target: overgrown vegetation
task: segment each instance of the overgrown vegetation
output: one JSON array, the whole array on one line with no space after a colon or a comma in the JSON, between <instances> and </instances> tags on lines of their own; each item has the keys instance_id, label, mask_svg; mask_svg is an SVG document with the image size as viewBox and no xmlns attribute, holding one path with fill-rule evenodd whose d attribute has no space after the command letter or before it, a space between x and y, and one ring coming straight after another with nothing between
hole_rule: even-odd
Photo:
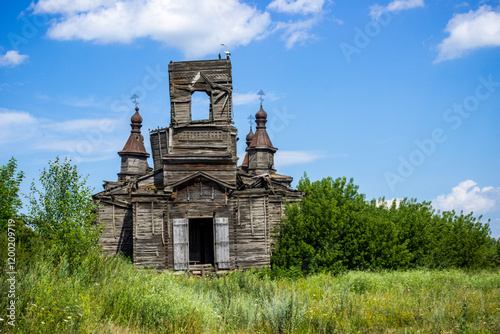
<instances>
[{"instance_id":1,"label":"overgrown vegetation","mask_svg":"<svg viewBox=\"0 0 500 334\"><path fill-rule=\"evenodd\" d=\"M58 257L65 255L70 263L79 262L88 252L96 252L98 243L102 229L96 223L96 206L92 200L92 189L86 186L86 178L82 179L74 165L68 160L61 161L57 158L53 163L49 162L49 167L42 170L39 180L41 185L41 189L37 188L33 181L29 198L29 213L26 218L29 225L33 226L38 235L46 242L48 242Z\"/></svg>"},{"instance_id":2,"label":"overgrown vegetation","mask_svg":"<svg viewBox=\"0 0 500 334\"><path fill-rule=\"evenodd\" d=\"M277 233L275 248L272 258L273 270L282 274L297 275L326 271L336 273L348 270L430 268L464 268L473 269L499 267L499 243L491 237L488 223L483 224L471 214L466 215L452 211L439 213L432 210L431 203L405 199L398 203L394 201L388 205L383 199L367 202L351 179L348 183L346 178L328 179L312 182L305 175L299 182L297 189L307 194L302 201L287 207L286 218Z\"/></svg>"},{"instance_id":3,"label":"overgrown vegetation","mask_svg":"<svg viewBox=\"0 0 500 334\"><path fill-rule=\"evenodd\" d=\"M301 205L289 207L273 257L274 269L230 273L223 277L196 278L184 275L136 269L128 259L121 257L103 257L96 246L100 230L93 222L93 207L90 191L69 161L51 163L41 174L41 191L32 186L29 216L20 215L19 186L24 174L17 172L15 160L0 168L1 219L15 219L16 240L15 327L9 325L5 315L10 298L7 294L11 284L6 261L1 264L0 332L37 333L373 333L500 333L500 273L494 251L498 252L498 243L489 237L489 229L471 216L432 212L430 204L410 201L384 206L373 201L368 204L351 181L326 179L312 184L306 177L300 181L299 189L308 193ZM5 224L1 226L0 253L7 254L7 236ZM430 268L465 268L435 270ZM365 271L348 269L370 269Z\"/></svg>"},{"instance_id":4,"label":"overgrown vegetation","mask_svg":"<svg viewBox=\"0 0 500 334\"><path fill-rule=\"evenodd\" d=\"M69 270L66 260L54 265L50 252L38 254L29 267L20 268L18 287L22 292L17 300L16 332L23 333L367 333L500 333L500 273L496 271L476 271L450 270L432 271L426 270L370 272L352 271L340 275L316 274L294 280L283 278L271 279L266 272L234 272L224 277L204 279L137 269L125 258L88 257L76 270ZM5 321L0 321L0 332L12 330ZM6 310L6 297L2 296L0 309ZM5 286L5 276L1 274L0 281Z\"/></svg>"}]
</instances>

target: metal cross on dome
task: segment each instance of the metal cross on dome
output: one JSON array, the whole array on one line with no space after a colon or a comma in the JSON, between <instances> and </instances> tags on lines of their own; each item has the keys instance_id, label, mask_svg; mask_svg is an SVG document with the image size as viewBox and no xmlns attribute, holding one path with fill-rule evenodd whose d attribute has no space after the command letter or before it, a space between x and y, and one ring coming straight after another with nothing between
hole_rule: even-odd
<instances>
[{"instance_id":1,"label":"metal cross on dome","mask_svg":"<svg viewBox=\"0 0 500 334\"><path fill-rule=\"evenodd\" d=\"M134 93L130 98L135 105L135 107L139 107L138 106L139 102L138 104L137 100L139 97L138 95Z\"/></svg>"},{"instance_id":2,"label":"metal cross on dome","mask_svg":"<svg viewBox=\"0 0 500 334\"><path fill-rule=\"evenodd\" d=\"M259 99L261 106L264 100L263 96L265 96L265 94L263 90L262 89L256 94L259 95Z\"/></svg>"}]
</instances>

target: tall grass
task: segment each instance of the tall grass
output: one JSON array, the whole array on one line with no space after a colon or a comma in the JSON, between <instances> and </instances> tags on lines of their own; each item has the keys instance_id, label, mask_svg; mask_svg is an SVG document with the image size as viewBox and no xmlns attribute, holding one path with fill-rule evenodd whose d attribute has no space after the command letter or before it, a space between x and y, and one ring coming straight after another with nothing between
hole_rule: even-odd
<instances>
[{"instance_id":1,"label":"tall grass","mask_svg":"<svg viewBox=\"0 0 500 334\"><path fill-rule=\"evenodd\" d=\"M27 267L18 269L15 331L19 333L419 333L500 333L500 271L469 272L458 270L434 271L423 270L375 272L350 272L337 276L319 274L299 279L271 279L265 273L252 271L231 273L223 277L201 278L137 269L125 258L89 256L82 265L72 269L64 259L55 266L50 254L42 254ZM1 311L0 332L14 331L4 315L6 311ZM0 301L0 310L6 310L8 299L4 292ZM3 270L0 279L3 288L7 287L6 276Z\"/></svg>"}]
</instances>

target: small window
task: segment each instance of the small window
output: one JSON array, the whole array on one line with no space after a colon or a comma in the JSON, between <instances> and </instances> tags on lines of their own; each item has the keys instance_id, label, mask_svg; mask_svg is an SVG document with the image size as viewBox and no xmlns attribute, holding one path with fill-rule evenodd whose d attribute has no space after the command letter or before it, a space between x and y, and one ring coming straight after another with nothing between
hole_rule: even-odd
<instances>
[{"instance_id":1,"label":"small window","mask_svg":"<svg viewBox=\"0 0 500 334\"><path fill-rule=\"evenodd\" d=\"M210 120L210 99L209 95L205 92L201 91L196 91L191 96L191 120L195 121L198 120Z\"/></svg>"}]
</instances>

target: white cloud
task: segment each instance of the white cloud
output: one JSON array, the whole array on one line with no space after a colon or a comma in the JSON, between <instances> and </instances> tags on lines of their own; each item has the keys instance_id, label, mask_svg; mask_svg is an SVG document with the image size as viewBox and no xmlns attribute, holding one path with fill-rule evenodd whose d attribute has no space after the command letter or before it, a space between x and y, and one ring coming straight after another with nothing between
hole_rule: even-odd
<instances>
[{"instance_id":1,"label":"white cloud","mask_svg":"<svg viewBox=\"0 0 500 334\"><path fill-rule=\"evenodd\" d=\"M12 66L16 66L26 61L29 57L28 55L20 55L18 51L10 50L11 51L7 51L4 55L0 55L0 67Z\"/></svg>"},{"instance_id":2,"label":"white cloud","mask_svg":"<svg viewBox=\"0 0 500 334\"><path fill-rule=\"evenodd\" d=\"M79 132L88 131L93 131L110 132L114 129L120 124L126 124L123 120L118 119L104 118L99 119L80 119L64 121L60 122L56 122L44 125L43 128L46 128L48 130L57 132L62 133L68 133L75 134Z\"/></svg>"},{"instance_id":3,"label":"white cloud","mask_svg":"<svg viewBox=\"0 0 500 334\"><path fill-rule=\"evenodd\" d=\"M271 21L269 13L259 11L255 8L235 0L208 0L202 1L180 0L125 0L111 1L103 0L95 2L88 0L80 0L75 3L68 0L41 0L31 7L34 13L41 14L47 13L61 16L55 20L48 31L48 37L59 40L78 40L91 41L99 43L129 43L138 38L147 37L179 49L189 58L200 57L210 53L218 53L221 43L235 47L248 44L253 40L261 38L266 34Z\"/></svg>"},{"instance_id":4,"label":"white cloud","mask_svg":"<svg viewBox=\"0 0 500 334\"><path fill-rule=\"evenodd\" d=\"M370 7L370 14L374 20L378 20L383 12L394 12L398 11L411 9L425 6L424 0L395 0L390 3L386 6L382 6L375 4Z\"/></svg>"},{"instance_id":5,"label":"white cloud","mask_svg":"<svg viewBox=\"0 0 500 334\"><path fill-rule=\"evenodd\" d=\"M477 183L472 180L467 180L460 183L452 189L451 193L438 196L435 200L432 201L434 208L444 211L454 210L458 212L463 210L466 214L473 212L478 215L499 210L500 208L500 187L496 188L490 186L481 188L477 186Z\"/></svg>"},{"instance_id":6,"label":"white cloud","mask_svg":"<svg viewBox=\"0 0 500 334\"><path fill-rule=\"evenodd\" d=\"M251 91L247 93L240 93L234 92L232 95L233 101L233 105L235 106L246 105L254 105L258 107L259 103L259 97L256 92ZM273 92L266 92L264 96L264 101L274 101L279 99L279 97Z\"/></svg>"},{"instance_id":7,"label":"white cloud","mask_svg":"<svg viewBox=\"0 0 500 334\"><path fill-rule=\"evenodd\" d=\"M233 105L236 106L242 105L255 104L255 105L259 103L259 100L256 92L240 93L234 92L232 95L233 101Z\"/></svg>"},{"instance_id":8,"label":"white cloud","mask_svg":"<svg viewBox=\"0 0 500 334\"><path fill-rule=\"evenodd\" d=\"M288 22L287 23L283 22L278 23L275 30L284 30L282 37L285 41L285 45L287 49L293 48L297 44L305 45L308 41L318 38L310 32L314 25L318 23L321 17L317 16L307 20L303 20Z\"/></svg>"},{"instance_id":9,"label":"white cloud","mask_svg":"<svg viewBox=\"0 0 500 334\"><path fill-rule=\"evenodd\" d=\"M3 128L0 132L0 147L9 144L29 139L33 136L38 125L38 120L27 112L0 108L0 118Z\"/></svg>"},{"instance_id":10,"label":"white cloud","mask_svg":"<svg viewBox=\"0 0 500 334\"><path fill-rule=\"evenodd\" d=\"M112 0L39 0L36 4L32 3L31 8L35 14L48 13L52 14L65 13L63 14L82 12L86 12L97 9L102 6L110 6L116 1Z\"/></svg>"},{"instance_id":11,"label":"white cloud","mask_svg":"<svg viewBox=\"0 0 500 334\"><path fill-rule=\"evenodd\" d=\"M318 13L323 10L324 0L274 0L269 4L267 8L274 11L292 14L305 14Z\"/></svg>"},{"instance_id":12,"label":"white cloud","mask_svg":"<svg viewBox=\"0 0 500 334\"><path fill-rule=\"evenodd\" d=\"M278 150L275 155L275 165L279 167L290 165L309 163L324 157L325 156L317 152L299 151L282 151Z\"/></svg>"},{"instance_id":13,"label":"white cloud","mask_svg":"<svg viewBox=\"0 0 500 334\"><path fill-rule=\"evenodd\" d=\"M455 14L451 20L449 21L445 30L451 35L444 39L438 47L439 53L435 61L435 63L460 57L468 51L480 48L500 46L500 12L493 10L489 5L483 5L475 12L471 10L467 13L461 14Z\"/></svg>"},{"instance_id":14,"label":"white cloud","mask_svg":"<svg viewBox=\"0 0 500 334\"><path fill-rule=\"evenodd\" d=\"M127 121L109 118L91 119L80 119L56 122L52 120L36 117L27 112L0 108L0 118L5 128L0 134L0 147L10 149L15 145L15 150L19 152L29 152L38 150L57 152L58 155L71 154L74 161L90 161L108 159L114 157L116 152L123 147L127 138L129 128L125 130Z\"/></svg>"},{"instance_id":15,"label":"white cloud","mask_svg":"<svg viewBox=\"0 0 500 334\"><path fill-rule=\"evenodd\" d=\"M393 198L388 200L384 200L378 199L376 202L377 206L383 206L390 209L395 200L396 208L399 208L400 204L403 200L402 198Z\"/></svg>"}]
</instances>

